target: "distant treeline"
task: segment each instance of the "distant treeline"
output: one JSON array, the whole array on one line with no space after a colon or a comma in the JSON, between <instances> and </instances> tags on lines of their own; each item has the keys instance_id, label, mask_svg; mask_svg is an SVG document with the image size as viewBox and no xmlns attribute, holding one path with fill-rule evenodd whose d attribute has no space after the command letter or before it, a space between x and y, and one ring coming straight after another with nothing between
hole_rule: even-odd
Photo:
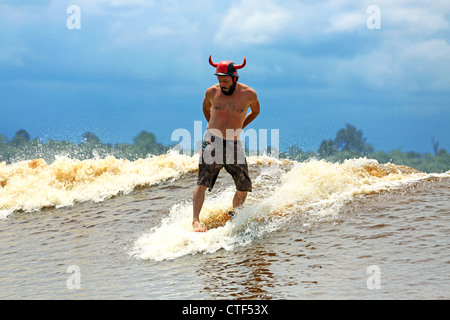
<instances>
[{"instance_id":1,"label":"distant treeline","mask_svg":"<svg viewBox=\"0 0 450 320\"><path fill-rule=\"evenodd\" d=\"M146 158L149 154L158 155L166 153L171 147L163 145L157 142L155 135L146 131L140 132L133 140L133 144L103 144L98 137L91 132L87 132L82 135L82 142L77 144L64 140L59 141L55 140L50 140L44 143L37 139L32 139L26 130L20 129L9 142L5 135L0 134L0 162L4 161L8 164L23 160L39 158L43 158L47 163L51 163L55 160L55 156L65 156L76 159L81 160L111 156L122 159L136 160L140 158Z\"/></svg>"},{"instance_id":2,"label":"distant treeline","mask_svg":"<svg viewBox=\"0 0 450 320\"><path fill-rule=\"evenodd\" d=\"M443 148L439 149L439 143L432 140L434 155L430 153L421 154L417 152L403 152L399 150L394 150L387 153L382 151L375 151L372 145L368 144L366 138L364 138L362 131L347 123L346 128L339 129L334 140L323 140L317 152L304 152L295 146L290 147L286 153L280 154L280 156L298 161L304 161L311 158L322 159L332 162L342 162L348 159L364 157L377 160L380 164L391 163L401 165L405 165L427 173L441 173L450 170L450 154Z\"/></svg>"},{"instance_id":3,"label":"distant treeline","mask_svg":"<svg viewBox=\"0 0 450 320\"><path fill-rule=\"evenodd\" d=\"M156 136L152 133L145 131L140 132L133 140L133 144L104 144L93 132L87 132L83 134L81 143L77 144L64 140L60 141L50 140L44 143L36 139L32 139L26 130L20 129L10 141L5 135L0 134L0 162L4 161L8 164L23 160L41 158L50 163L54 161L56 156L65 156L82 160L94 158L103 158L107 156L112 156L123 159L134 160L152 155L164 154L175 145L167 146L157 142ZM441 173L450 170L450 154L444 149L439 147L439 143L432 140L434 154L428 153L422 154L415 152L403 152L399 150L394 150L389 152L377 151L368 143L362 131L347 123L345 128L340 129L333 140L323 140L317 152L305 152L295 145L288 148L287 152L279 152L280 158L285 158L302 162L311 159L324 159L331 162L342 162L348 159L364 157L376 160L380 163L391 163L409 166L421 171L429 173ZM270 147L266 151L259 150L259 154L270 153Z\"/></svg>"}]
</instances>

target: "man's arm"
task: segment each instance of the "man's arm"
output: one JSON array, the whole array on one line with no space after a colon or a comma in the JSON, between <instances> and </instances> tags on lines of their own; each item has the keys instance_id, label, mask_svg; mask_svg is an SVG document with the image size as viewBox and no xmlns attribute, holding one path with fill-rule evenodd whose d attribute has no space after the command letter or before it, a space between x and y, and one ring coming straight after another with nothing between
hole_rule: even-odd
<instances>
[{"instance_id":1,"label":"man's arm","mask_svg":"<svg viewBox=\"0 0 450 320\"><path fill-rule=\"evenodd\" d=\"M208 96L208 90L205 95L205 97L203 103L203 112L206 119L209 124L209 122L211 114L211 104L210 100Z\"/></svg>"},{"instance_id":2,"label":"man's arm","mask_svg":"<svg viewBox=\"0 0 450 320\"><path fill-rule=\"evenodd\" d=\"M244 128L249 124L259 115L260 111L260 105L256 93L254 93L254 96L250 105L251 112L250 110L250 112L246 117L243 124L243 128Z\"/></svg>"}]
</instances>

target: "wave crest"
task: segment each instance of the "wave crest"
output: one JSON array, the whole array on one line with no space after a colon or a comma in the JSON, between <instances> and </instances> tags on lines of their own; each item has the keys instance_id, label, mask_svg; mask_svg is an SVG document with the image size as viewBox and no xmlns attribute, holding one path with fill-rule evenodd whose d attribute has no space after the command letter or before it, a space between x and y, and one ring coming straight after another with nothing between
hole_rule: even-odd
<instances>
[{"instance_id":1,"label":"wave crest","mask_svg":"<svg viewBox=\"0 0 450 320\"><path fill-rule=\"evenodd\" d=\"M164 155L151 157L134 161L119 159L111 156L103 159L77 160L59 156L50 166L44 159L35 159L8 165L0 162L0 218L4 218L16 211L24 211L29 212L39 210L48 207L59 207L71 205L78 202L92 201L99 202L121 193L129 193L139 186L150 186L166 180L176 179L187 173L197 171L197 157L189 157L172 151Z\"/></svg>"}]
</instances>

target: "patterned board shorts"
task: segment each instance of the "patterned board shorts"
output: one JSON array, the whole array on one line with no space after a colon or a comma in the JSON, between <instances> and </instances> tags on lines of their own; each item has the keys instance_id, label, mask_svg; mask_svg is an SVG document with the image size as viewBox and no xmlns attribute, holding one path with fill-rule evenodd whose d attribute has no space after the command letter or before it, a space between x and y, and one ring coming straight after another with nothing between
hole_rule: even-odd
<instances>
[{"instance_id":1,"label":"patterned board shorts","mask_svg":"<svg viewBox=\"0 0 450 320\"><path fill-rule=\"evenodd\" d=\"M248 171L248 167L243 149L240 140L226 140L207 132L203 140L199 163L199 169L197 185L207 186L209 191L211 191L213 187L221 169L225 168L228 173L232 176L237 190L242 191L251 191L252 185Z\"/></svg>"}]
</instances>

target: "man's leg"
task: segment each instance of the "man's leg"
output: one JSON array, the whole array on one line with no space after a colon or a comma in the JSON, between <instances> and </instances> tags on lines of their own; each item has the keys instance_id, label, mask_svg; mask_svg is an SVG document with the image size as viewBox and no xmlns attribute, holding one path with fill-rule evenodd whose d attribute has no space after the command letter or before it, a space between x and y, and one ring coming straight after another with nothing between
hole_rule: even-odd
<instances>
[{"instance_id":1,"label":"man's leg","mask_svg":"<svg viewBox=\"0 0 450 320\"><path fill-rule=\"evenodd\" d=\"M247 195L247 191L242 191L236 190L233 200L233 210L234 210L238 207L242 206L244 203L246 199Z\"/></svg>"},{"instance_id":2,"label":"man's leg","mask_svg":"<svg viewBox=\"0 0 450 320\"><path fill-rule=\"evenodd\" d=\"M207 229L201 226L199 218L200 212L205 198L205 194L207 187L202 185L197 185L194 191L193 198L193 225L194 231L199 232L205 232Z\"/></svg>"}]
</instances>

